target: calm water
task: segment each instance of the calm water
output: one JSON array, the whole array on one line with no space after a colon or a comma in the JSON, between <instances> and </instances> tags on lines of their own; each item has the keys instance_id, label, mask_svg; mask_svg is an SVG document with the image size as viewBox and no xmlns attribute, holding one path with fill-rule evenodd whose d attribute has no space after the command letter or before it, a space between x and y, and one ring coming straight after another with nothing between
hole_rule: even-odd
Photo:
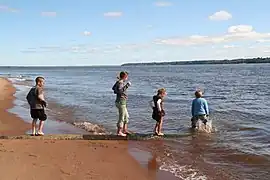
<instances>
[{"instance_id":1,"label":"calm water","mask_svg":"<svg viewBox=\"0 0 270 180\"><path fill-rule=\"evenodd\" d=\"M78 121L101 125L109 132L115 133L117 113L114 103L115 97L111 89L119 70L127 70L132 86L128 91L129 96L128 107L131 118L129 126L131 130L142 133L151 133L155 122L151 118L151 110L148 103L159 87L166 87L168 95L165 104L167 114L164 125L164 132L181 134L186 135L181 138L156 144L144 142L143 145L157 154L157 160L161 164L160 169L168 171L183 179L270 179L268 173L270 169L270 102L268 98L270 94L270 64L251 64L247 65L202 65L180 66L114 67L60 68L1 68L1 74L16 79L18 83L23 81L23 85L33 85L33 78L42 74L46 79L46 95L50 102L51 119L71 122ZM190 123L190 107L194 92L198 88L205 90L205 97L209 103L213 125L217 131L212 134L194 134L189 131ZM25 93L21 94L21 100L25 100ZM26 103L20 106L27 107Z\"/></svg>"}]
</instances>

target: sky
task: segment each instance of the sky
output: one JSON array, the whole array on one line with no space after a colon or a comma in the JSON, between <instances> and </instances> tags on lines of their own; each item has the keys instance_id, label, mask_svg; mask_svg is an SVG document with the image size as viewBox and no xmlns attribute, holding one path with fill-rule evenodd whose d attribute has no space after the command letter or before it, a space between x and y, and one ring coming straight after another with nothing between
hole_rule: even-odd
<instances>
[{"instance_id":1,"label":"sky","mask_svg":"<svg viewBox=\"0 0 270 180\"><path fill-rule=\"evenodd\" d=\"M0 66L27 66L31 65L38 66L60 66L105 65L117 65L132 62L153 62L199 60L212 60L257 57L265 57L270 56L270 23L269 0L246 1L240 0L228 0L224 1L210 0L190 0L186 1L176 0L160 1L150 0L39 0L0 0Z\"/></svg>"}]
</instances>

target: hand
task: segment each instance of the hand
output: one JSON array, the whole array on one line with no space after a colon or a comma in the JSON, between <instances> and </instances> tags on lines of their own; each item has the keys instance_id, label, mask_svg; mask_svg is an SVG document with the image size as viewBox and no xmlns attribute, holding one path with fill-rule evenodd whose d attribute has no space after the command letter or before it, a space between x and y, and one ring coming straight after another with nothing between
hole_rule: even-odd
<instances>
[{"instance_id":1,"label":"hand","mask_svg":"<svg viewBox=\"0 0 270 180\"><path fill-rule=\"evenodd\" d=\"M158 112L160 116L165 116L165 111L163 110Z\"/></svg>"},{"instance_id":2,"label":"hand","mask_svg":"<svg viewBox=\"0 0 270 180\"><path fill-rule=\"evenodd\" d=\"M131 82L129 82L128 81L127 86L131 86Z\"/></svg>"},{"instance_id":3,"label":"hand","mask_svg":"<svg viewBox=\"0 0 270 180\"><path fill-rule=\"evenodd\" d=\"M166 115L166 114L164 110L162 112L163 117L164 116Z\"/></svg>"},{"instance_id":4,"label":"hand","mask_svg":"<svg viewBox=\"0 0 270 180\"><path fill-rule=\"evenodd\" d=\"M47 105L46 101L42 101L42 105L45 107L47 107Z\"/></svg>"}]
</instances>

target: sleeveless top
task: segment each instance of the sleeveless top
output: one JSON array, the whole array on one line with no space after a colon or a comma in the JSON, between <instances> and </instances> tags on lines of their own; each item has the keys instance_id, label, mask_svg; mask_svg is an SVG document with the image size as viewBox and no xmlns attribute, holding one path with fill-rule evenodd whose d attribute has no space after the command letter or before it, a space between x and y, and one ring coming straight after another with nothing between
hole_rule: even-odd
<instances>
[{"instance_id":1,"label":"sleeveless top","mask_svg":"<svg viewBox=\"0 0 270 180\"><path fill-rule=\"evenodd\" d=\"M160 98L161 100L161 104L160 102L161 110L162 111L164 111L163 103L163 99L157 95L156 95L152 97L154 98L153 99L154 105L153 110L158 112L158 107L157 103Z\"/></svg>"}]
</instances>

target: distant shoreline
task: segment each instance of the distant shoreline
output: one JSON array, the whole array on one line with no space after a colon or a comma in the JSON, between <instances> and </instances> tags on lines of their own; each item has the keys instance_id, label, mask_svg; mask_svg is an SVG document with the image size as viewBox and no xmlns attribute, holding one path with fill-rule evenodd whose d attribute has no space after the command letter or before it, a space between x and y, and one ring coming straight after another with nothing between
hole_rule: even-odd
<instances>
[{"instance_id":1,"label":"distant shoreline","mask_svg":"<svg viewBox=\"0 0 270 180\"><path fill-rule=\"evenodd\" d=\"M181 61L163 62L158 62L140 63L127 63L120 65L123 66L138 66L157 65L189 65L208 64L251 64L266 63L270 63L270 57L261 58L259 57L257 58L236 59L228 60L229 59L221 60L199 60L185 61Z\"/></svg>"}]
</instances>

